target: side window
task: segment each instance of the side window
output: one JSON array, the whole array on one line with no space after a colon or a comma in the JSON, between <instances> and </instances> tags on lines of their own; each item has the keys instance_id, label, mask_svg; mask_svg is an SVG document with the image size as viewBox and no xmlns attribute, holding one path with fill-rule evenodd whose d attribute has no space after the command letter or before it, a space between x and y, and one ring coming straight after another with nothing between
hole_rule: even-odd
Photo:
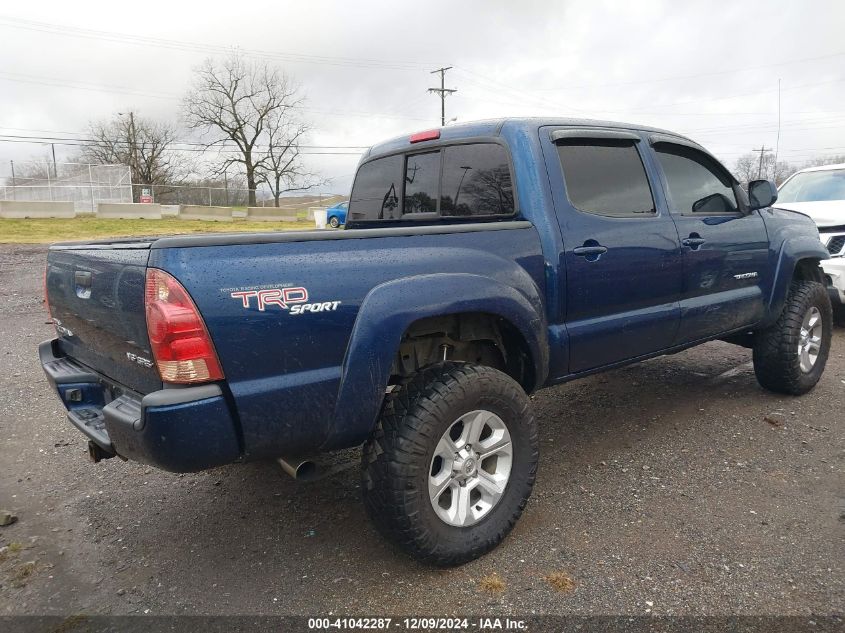
<instances>
[{"instance_id":1,"label":"side window","mask_svg":"<svg viewBox=\"0 0 845 633\"><path fill-rule=\"evenodd\" d=\"M349 215L351 220L358 221L389 219L399 218L401 212L399 205L402 183L402 176L404 157L399 155L377 159L364 164L358 170L352 190L349 203Z\"/></svg>"},{"instance_id":2,"label":"side window","mask_svg":"<svg viewBox=\"0 0 845 633\"><path fill-rule=\"evenodd\" d=\"M709 214L736 213L738 209L737 202L730 178L704 154L693 149L669 143L657 143L655 147L656 155L667 181L673 211L682 214Z\"/></svg>"},{"instance_id":3,"label":"side window","mask_svg":"<svg viewBox=\"0 0 845 633\"><path fill-rule=\"evenodd\" d=\"M505 148L497 144L488 143L447 146L443 151L443 168L441 194L441 215L451 217L462 216L510 215L514 213L514 194L507 154Z\"/></svg>"},{"instance_id":4,"label":"side window","mask_svg":"<svg viewBox=\"0 0 845 633\"><path fill-rule=\"evenodd\" d=\"M580 211L593 214L614 217L634 217L653 216L656 211L647 176L641 159L633 141L609 139L573 139L559 142L557 146L569 200Z\"/></svg>"},{"instance_id":5,"label":"side window","mask_svg":"<svg viewBox=\"0 0 845 633\"><path fill-rule=\"evenodd\" d=\"M405 189L403 214L428 213L436 213L439 182L440 176L440 151L422 154L410 155L407 158L405 173Z\"/></svg>"}]
</instances>

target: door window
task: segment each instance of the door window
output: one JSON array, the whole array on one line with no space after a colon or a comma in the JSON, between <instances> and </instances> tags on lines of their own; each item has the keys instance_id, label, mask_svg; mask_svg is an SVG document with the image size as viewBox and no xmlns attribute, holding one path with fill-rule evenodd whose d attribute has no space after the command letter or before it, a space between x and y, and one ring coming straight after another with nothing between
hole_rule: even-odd
<instances>
[{"instance_id":1,"label":"door window","mask_svg":"<svg viewBox=\"0 0 845 633\"><path fill-rule=\"evenodd\" d=\"M653 216L656 212L647 176L638 151L633 141L610 139L571 139L557 144L568 197L571 203L581 212L613 217L634 217Z\"/></svg>"},{"instance_id":2,"label":"door window","mask_svg":"<svg viewBox=\"0 0 845 633\"><path fill-rule=\"evenodd\" d=\"M733 213L738 211L737 201L729 175L722 170L705 154L693 149L669 143L659 143L655 147L657 157L667 181L672 210L681 214L699 214L703 215Z\"/></svg>"}]
</instances>

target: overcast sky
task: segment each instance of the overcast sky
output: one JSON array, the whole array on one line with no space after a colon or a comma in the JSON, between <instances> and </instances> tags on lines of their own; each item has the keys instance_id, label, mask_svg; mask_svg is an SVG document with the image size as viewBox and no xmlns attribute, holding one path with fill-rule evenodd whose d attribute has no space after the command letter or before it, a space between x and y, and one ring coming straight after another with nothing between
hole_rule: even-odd
<instances>
[{"instance_id":1,"label":"overcast sky","mask_svg":"<svg viewBox=\"0 0 845 633\"><path fill-rule=\"evenodd\" d=\"M650 124L685 133L714 151L730 168L741 153L777 143L779 78L781 82L780 157L798 164L816 155L845 154L845 1L724 2L654 1L442 2L287 1L123 3L43 0L31 3L4 3L0 16L0 135L84 135L88 122L125 110L178 123L180 100L194 67L208 55L223 54L231 47L272 60L299 83L308 98L303 115L316 127L309 144L340 147L341 155L309 155L309 164L334 181L325 191L347 192L358 158L348 146L367 146L385 138L439 125L440 103L425 90L439 81L429 70L451 65L446 85L459 91L447 99L447 117L464 121L490 117L536 115L592 117ZM42 144L0 142L0 177L8 174L10 160L21 161L50 151ZM59 161L75 148L56 145Z\"/></svg>"}]
</instances>

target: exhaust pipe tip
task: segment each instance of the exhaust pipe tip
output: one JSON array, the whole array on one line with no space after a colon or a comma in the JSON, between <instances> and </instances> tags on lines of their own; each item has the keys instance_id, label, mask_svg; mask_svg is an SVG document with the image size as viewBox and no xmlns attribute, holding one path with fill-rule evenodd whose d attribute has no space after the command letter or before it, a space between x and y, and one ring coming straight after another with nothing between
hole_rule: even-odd
<instances>
[{"instance_id":1,"label":"exhaust pipe tip","mask_svg":"<svg viewBox=\"0 0 845 633\"><path fill-rule=\"evenodd\" d=\"M278 461L283 471L293 478L299 481L310 482L321 478L322 474L322 470L319 465L315 460L308 458L278 458Z\"/></svg>"},{"instance_id":2,"label":"exhaust pipe tip","mask_svg":"<svg viewBox=\"0 0 845 633\"><path fill-rule=\"evenodd\" d=\"M105 450L93 441L89 439L88 446L88 452L89 458L93 463L97 463L103 460L115 457L115 454Z\"/></svg>"}]
</instances>

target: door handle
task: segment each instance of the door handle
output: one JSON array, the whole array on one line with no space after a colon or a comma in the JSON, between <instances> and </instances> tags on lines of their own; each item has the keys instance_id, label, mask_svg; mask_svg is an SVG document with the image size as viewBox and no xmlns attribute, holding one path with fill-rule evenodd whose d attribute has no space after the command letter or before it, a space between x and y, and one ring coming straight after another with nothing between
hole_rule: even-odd
<instances>
[{"instance_id":1,"label":"door handle","mask_svg":"<svg viewBox=\"0 0 845 633\"><path fill-rule=\"evenodd\" d=\"M600 245L593 245L589 246L584 246L573 248L573 255L590 258L597 259L601 255L607 252L607 248Z\"/></svg>"},{"instance_id":2,"label":"door handle","mask_svg":"<svg viewBox=\"0 0 845 633\"><path fill-rule=\"evenodd\" d=\"M682 241L682 245L689 247L693 250L697 249L707 241L703 238L702 238L696 234L692 234L687 238Z\"/></svg>"}]
</instances>

